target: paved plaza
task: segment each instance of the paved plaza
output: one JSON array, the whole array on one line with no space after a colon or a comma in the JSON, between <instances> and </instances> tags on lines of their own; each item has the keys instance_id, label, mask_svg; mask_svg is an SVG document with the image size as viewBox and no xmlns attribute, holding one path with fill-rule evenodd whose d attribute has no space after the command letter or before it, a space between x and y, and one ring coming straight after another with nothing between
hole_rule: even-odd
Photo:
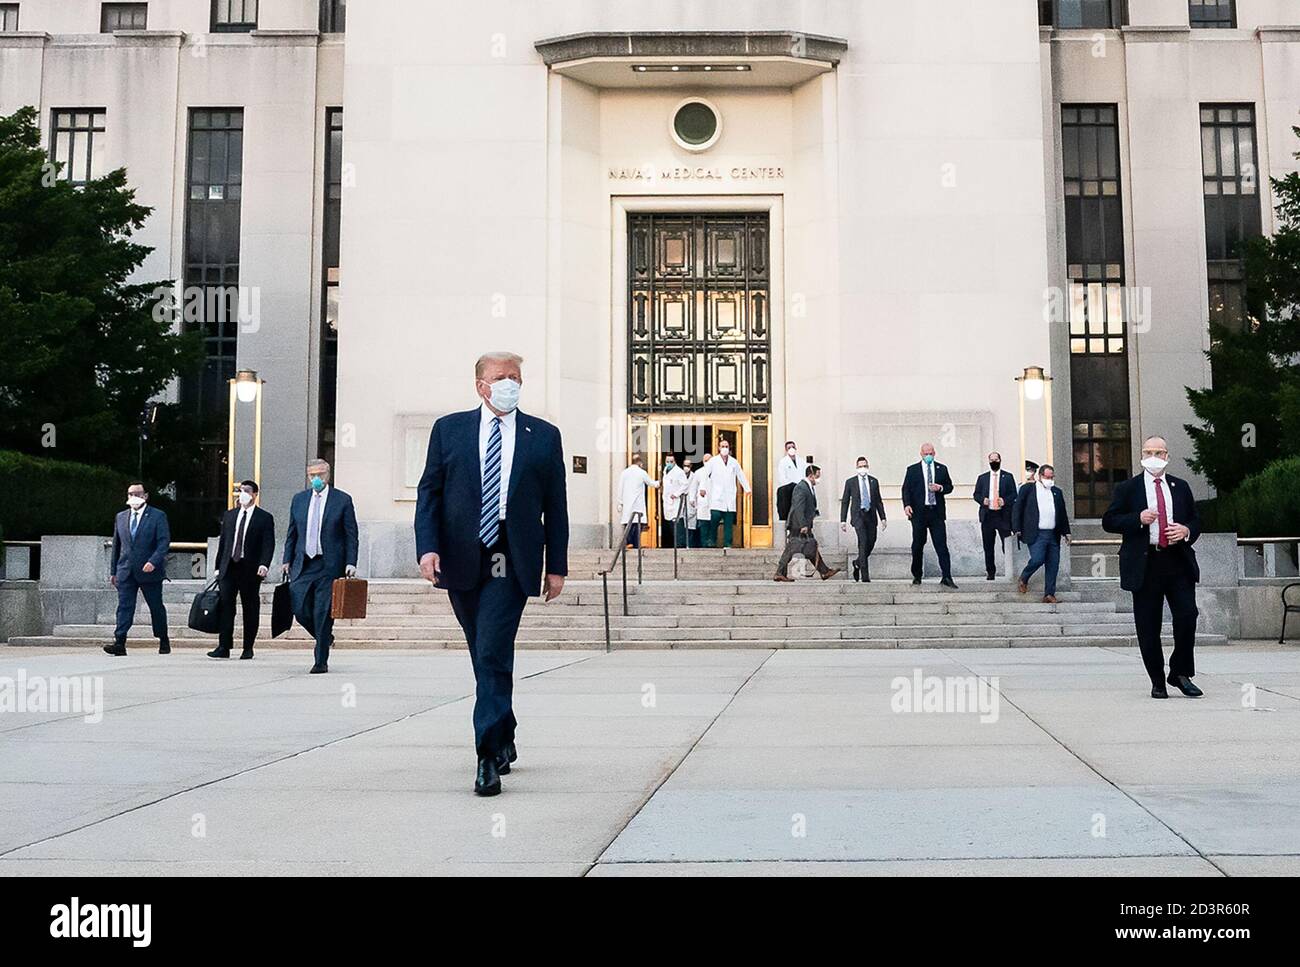
<instances>
[{"instance_id":1,"label":"paved plaza","mask_svg":"<svg viewBox=\"0 0 1300 967\"><path fill-rule=\"evenodd\" d=\"M0 712L0 875L89 874L926 874L1237 875L1300 872L1300 649L1239 643L1197 650L1202 699L1151 700L1136 650L1073 647L930 650L527 651L516 658L519 760L496 799L472 796L472 672L465 652L338 650L328 676L308 676L309 652L268 649L252 662L213 662L191 647L163 657L138 647L124 660L86 649L0 648L0 682L15 699ZM45 684L77 675L102 688L102 715L66 705L50 712L32 698Z\"/></svg>"}]
</instances>

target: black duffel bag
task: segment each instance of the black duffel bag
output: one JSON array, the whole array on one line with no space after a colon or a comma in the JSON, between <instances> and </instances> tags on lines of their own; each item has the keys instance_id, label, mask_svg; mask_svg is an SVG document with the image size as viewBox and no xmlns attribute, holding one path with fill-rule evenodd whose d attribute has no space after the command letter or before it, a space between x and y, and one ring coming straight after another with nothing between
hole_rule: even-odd
<instances>
[{"instance_id":1,"label":"black duffel bag","mask_svg":"<svg viewBox=\"0 0 1300 967\"><path fill-rule=\"evenodd\" d=\"M218 580L214 579L205 589L195 595L189 614L188 627L197 632L215 634L220 631L220 593L218 589Z\"/></svg>"}]
</instances>

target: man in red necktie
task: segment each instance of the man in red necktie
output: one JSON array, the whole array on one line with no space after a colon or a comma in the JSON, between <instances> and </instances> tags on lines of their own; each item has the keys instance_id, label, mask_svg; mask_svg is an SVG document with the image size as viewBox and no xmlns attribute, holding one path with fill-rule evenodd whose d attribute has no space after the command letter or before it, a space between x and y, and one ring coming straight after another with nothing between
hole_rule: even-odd
<instances>
[{"instance_id":1,"label":"man in red necktie","mask_svg":"<svg viewBox=\"0 0 1300 967\"><path fill-rule=\"evenodd\" d=\"M1153 435L1142 443L1142 473L1118 485L1101 523L1107 532L1121 534L1120 567L1121 588L1132 592L1135 626L1142 658L1152 682L1152 698L1168 698L1166 682L1191 698L1203 695L1191 679L1195 674L1193 657L1197 619L1195 587L1200 577L1193 545L1200 535L1200 523L1193 495L1187 482L1167 474L1169 450L1165 438ZM1161 637L1164 605L1167 601L1172 617L1174 644L1166 677Z\"/></svg>"}]
</instances>

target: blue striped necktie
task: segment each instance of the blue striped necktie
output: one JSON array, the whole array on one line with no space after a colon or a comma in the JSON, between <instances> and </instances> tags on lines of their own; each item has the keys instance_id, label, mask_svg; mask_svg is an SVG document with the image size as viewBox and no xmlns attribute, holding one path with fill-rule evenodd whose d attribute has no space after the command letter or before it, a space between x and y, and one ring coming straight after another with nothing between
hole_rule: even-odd
<instances>
[{"instance_id":1,"label":"blue striped necktie","mask_svg":"<svg viewBox=\"0 0 1300 967\"><path fill-rule=\"evenodd\" d=\"M501 417L494 417L486 453L482 478L482 499L480 521L480 540L487 547L492 547L497 541L499 534L502 440Z\"/></svg>"}]
</instances>

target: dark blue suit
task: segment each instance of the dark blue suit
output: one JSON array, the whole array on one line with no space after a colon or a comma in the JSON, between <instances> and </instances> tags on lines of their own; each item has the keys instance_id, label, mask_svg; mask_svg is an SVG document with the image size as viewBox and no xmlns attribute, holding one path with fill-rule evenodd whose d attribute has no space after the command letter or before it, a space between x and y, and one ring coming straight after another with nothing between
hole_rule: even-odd
<instances>
[{"instance_id":1,"label":"dark blue suit","mask_svg":"<svg viewBox=\"0 0 1300 967\"><path fill-rule=\"evenodd\" d=\"M514 739L516 723L512 708L514 641L527 597L540 594L545 556L545 573L567 576L568 521L565 472L561 434L554 425L516 410L513 454L509 480L501 483L506 488L507 514L493 548L484 547L479 535L483 490L479 447L481 408L442 416L432 428L414 519L417 560L429 551L440 555L438 587L448 590L452 607L465 634L477 684L473 719L478 756L493 756Z\"/></svg>"},{"instance_id":2,"label":"dark blue suit","mask_svg":"<svg viewBox=\"0 0 1300 967\"><path fill-rule=\"evenodd\" d=\"M1015 480L1009 472L1000 471L998 496L1003 504L997 511L984 504L984 500L994 496L990 493L992 470L980 474L972 497L979 507L978 513L981 529L987 575L991 578L996 575L994 552L995 536L1003 539L1013 531L1012 517L1017 498L1017 490Z\"/></svg>"},{"instance_id":3,"label":"dark blue suit","mask_svg":"<svg viewBox=\"0 0 1300 967\"><path fill-rule=\"evenodd\" d=\"M357 564L359 546L357 522L352 498L346 492L329 487L320 526L320 553L313 558L307 557L308 517L314 492L309 489L297 493L292 499L282 561L290 566L290 592L295 618L315 639L315 661L318 666L327 664L333 637L331 610L333 580L344 576L346 568Z\"/></svg>"},{"instance_id":4,"label":"dark blue suit","mask_svg":"<svg viewBox=\"0 0 1300 967\"><path fill-rule=\"evenodd\" d=\"M1071 532L1063 491L1053 484L1050 489L1055 515L1055 526L1051 531L1040 528L1040 510L1038 502L1038 489L1042 486L1041 482L1025 483L1018 493L1013 514L1013 529L1030 550L1030 558L1021 573L1019 581L1027 583L1040 566L1045 568L1044 596L1055 595L1060 559L1060 543L1063 536Z\"/></svg>"},{"instance_id":5,"label":"dark blue suit","mask_svg":"<svg viewBox=\"0 0 1300 967\"><path fill-rule=\"evenodd\" d=\"M1151 544L1149 526L1142 523L1139 515L1146 509L1158 510L1158 506L1148 507L1145 472L1115 486L1111 504L1101 519L1104 531L1123 535L1119 558L1121 588L1132 592L1135 627L1143 660L1154 685L1164 682L1164 656L1161 641L1164 605L1167 601L1171 613L1174 644L1168 663L1169 676L1195 676L1194 647L1198 614L1195 587L1201 575L1193 546L1202 531L1194 496L1185 480L1164 474L1167 519L1189 528L1189 539L1160 548Z\"/></svg>"},{"instance_id":6,"label":"dark blue suit","mask_svg":"<svg viewBox=\"0 0 1300 967\"><path fill-rule=\"evenodd\" d=\"M928 536L933 543L940 566L942 578L951 582L951 569L950 556L946 541L946 514L945 495L953 491L954 486L946 466L935 461L930 468L933 483L940 485L942 489L934 493L935 505L927 505L928 490L926 468L922 461L907 467L902 488L903 506L912 508L912 572L914 579L920 580L923 572L923 550Z\"/></svg>"},{"instance_id":7,"label":"dark blue suit","mask_svg":"<svg viewBox=\"0 0 1300 967\"><path fill-rule=\"evenodd\" d=\"M169 522L165 513L146 504L142 509L135 534L131 534L130 520L133 512L127 508L116 516L113 537L111 569L118 590L118 603L116 615L115 642L123 646L134 619L138 591L144 596L150 611L153 634L163 644L169 644L166 612L162 595L162 583L166 577L165 564L170 542ZM152 563L154 570L148 573L143 570L145 563Z\"/></svg>"}]
</instances>

